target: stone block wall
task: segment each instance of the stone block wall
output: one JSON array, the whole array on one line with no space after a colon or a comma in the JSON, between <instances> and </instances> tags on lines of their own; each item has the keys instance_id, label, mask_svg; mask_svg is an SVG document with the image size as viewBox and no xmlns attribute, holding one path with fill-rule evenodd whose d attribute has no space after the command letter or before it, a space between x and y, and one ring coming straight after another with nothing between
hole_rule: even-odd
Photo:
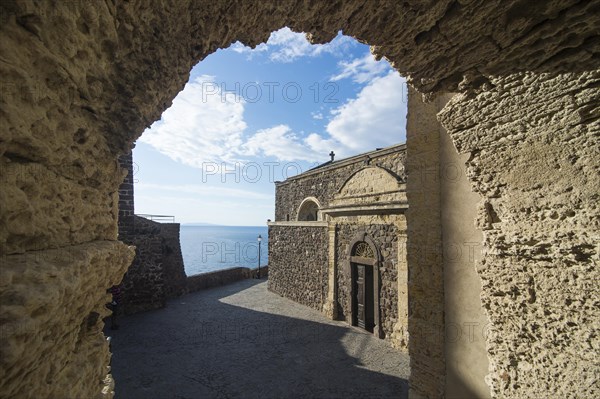
<instances>
[{"instance_id":1,"label":"stone block wall","mask_svg":"<svg viewBox=\"0 0 600 399\"><path fill-rule=\"evenodd\" d=\"M327 298L328 272L327 250L328 242L328 235L327 226L269 226L269 255L270 273L268 287L271 291L305 305L321 311Z\"/></svg>"},{"instance_id":2,"label":"stone block wall","mask_svg":"<svg viewBox=\"0 0 600 399\"><path fill-rule=\"evenodd\" d=\"M132 154L131 152L126 155L120 156L118 160L120 167L128 173L119 187L118 220L119 238L128 236L134 234L133 230L134 226L134 174Z\"/></svg>"},{"instance_id":3,"label":"stone block wall","mask_svg":"<svg viewBox=\"0 0 600 399\"><path fill-rule=\"evenodd\" d=\"M436 398L444 396L446 383L445 346L444 289L443 262L440 200L440 166L439 133L441 128L436 116L447 100L438 96L430 102L423 102L422 97L415 89L409 87L407 122L407 184L406 193L409 205L406 215L407 224L408 306L409 351L411 366L410 388L419 387L412 395L417 398Z\"/></svg>"},{"instance_id":4,"label":"stone block wall","mask_svg":"<svg viewBox=\"0 0 600 399\"><path fill-rule=\"evenodd\" d=\"M353 223L344 222L337 225L336 240L336 259L338 263L337 284L338 290L337 307L339 319L345 320L350 323L351 302L350 293L351 282L349 253L351 249L349 245L359 233L364 231L376 244L382 257L381 265L379 269L380 285L379 301L380 311L380 320L384 338L390 339L394 330L394 326L398 319L398 287L397 283L398 239L398 228L393 224L375 224Z\"/></svg>"},{"instance_id":5,"label":"stone block wall","mask_svg":"<svg viewBox=\"0 0 600 399\"><path fill-rule=\"evenodd\" d=\"M392 172L403 180L407 179L404 168L405 160L404 146L400 145L388 149L372 153L368 156L356 157L345 160L341 160L313 171L306 172L301 178L290 178L283 182L276 183L276 198L275 221L295 220L301 203L306 197L315 197L323 207L330 203L334 196L341 188L346 180L354 173L367 165L378 165Z\"/></svg>"},{"instance_id":6,"label":"stone block wall","mask_svg":"<svg viewBox=\"0 0 600 399\"><path fill-rule=\"evenodd\" d=\"M135 223L131 234L126 237L121 237L122 240L135 247L135 257L122 280L122 301L121 308L125 315L152 309L161 308L166 305L165 282L163 263L163 239L160 234L160 225L140 217L134 216Z\"/></svg>"},{"instance_id":7,"label":"stone block wall","mask_svg":"<svg viewBox=\"0 0 600 399\"><path fill-rule=\"evenodd\" d=\"M180 224L176 223L160 223L161 230L163 262L163 272L165 296L169 298L177 297L187 292L186 287L187 276L185 272L184 264L181 250L180 237Z\"/></svg>"},{"instance_id":8,"label":"stone block wall","mask_svg":"<svg viewBox=\"0 0 600 399\"><path fill-rule=\"evenodd\" d=\"M154 222L139 216L133 216L133 226L128 227L130 233L120 239L135 247L136 254L133 262L122 280L122 309L127 314L164 307L168 299L186 293L186 279L179 241L179 224L173 223L166 224Z\"/></svg>"},{"instance_id":9,"label":"stone block wall","mask_svg":"<svg viewBox=\"0 0 600 399\"><path fill-rule=\"evenodd\" d=\"M159 223L134 215L134 173L132 152L118 158L120 166L128 172L119 188L119 216L118 223L120 240L135 247L136 255L122 282L122 304L121 308L126 314L164 307L168 299L186 293L186 278L179 239L180 225L176 223Z\"/></svg>"}]
</instances>

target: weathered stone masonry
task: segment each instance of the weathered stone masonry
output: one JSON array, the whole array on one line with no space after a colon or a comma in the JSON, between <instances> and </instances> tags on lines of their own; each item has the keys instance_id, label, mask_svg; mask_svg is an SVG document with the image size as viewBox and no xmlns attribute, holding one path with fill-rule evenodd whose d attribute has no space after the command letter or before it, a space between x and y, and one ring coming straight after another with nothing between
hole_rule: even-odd
<instances>
[{"instance_id":1,"label":"weathered stone masonry","mask_svg":"<svg viewBox=\"0 0 600 399\"><path fill-rule=\"evenodd\" d=\"M134 215L134 172L132 152L119 158L120 165L128 172L119 188L119 239L124 242L135 247L136 254L134 260L122 280L122 304L121 308L126 314L164 307L167 299L175 297L187 292L186 279L179 237L180 225L176 223L159 223Z\"/></svg>"},{"instance_id":2,"label":"weathered stone masonry","mask_svg":"<svg viewBox=\"0 0 600 399\"><path fill-rule=\"evenodd\" d=\"M600 123L600 73L596 71L579 75L565 74L559 76L520 74L492 79L493 88L485 94L469 100L456 96L442 112L439 117L461 153L471 154L465 166L471 183L482 196L476 225L483 231L483 259L477 268L483 283L481 298L490 321L487 337L487 349L491 356L489 381L494 395L517 397L522 392L544 392L555 389L570 393L565 396L597 396L598 390L600 311L598 305L600 209L597 205L600 199ZM539 98L547 99L543 107L537 102ZM485 128L479 127L479 121L485 121ZM460 113L455 104L461 101ZM578 375L577 382L568 376Z\"/></svg>"},{"instance_id":3,"label":"weathered stone masonry","mask_svg":"<svg viewBox=\"0 0 600 399\"><path fill-rule=\"evenodd\" d=\"M136 257L123 278L122 284L123 312L131 313L164 307L168 299L179 296L187 291L185 274L179 241L179 223L157 223L138 216L134 216L130 234L121 238L125 242L135 247Z\"/></svg>"},{"instance_id":4,"label":"weathered stone masonry","mask_svg":"<svg viewBox=\"0 0 600 399\"><path fill-rule=\"evenodd\" d=\"M404 348L407 343L407 304L405 296L399 300L398 265L406 254L398 252L398 236L405 232L399 230L406 204L403 189L405 151L403 144L385 149L367 153L344 160L331 162L280 183L276 183L276 214L284 220L270 223L269 238L269 260L270 268L269 289L296 301L323 311L332 317L345 320L353 325L351 292L353 283L350 254L355 237L364 234L374 243L381 260L374 268L376 291L373 296L376 303L369 305L377 307L376 336L395 340L394 344ZM309 201L318 206L316 221L304 221L299 209ZM402 320L397 316L401 307ZM290 214L294 216L294 220L288 220Z\"/></svg>"},{"instance_id":5,"label":"weathered stone masonry","mask_svg":"<svg viewBox=\"0 0 600 399\"><path fill-rule=\"evenodd\" d=\"M367 235L373 239L380 250L383 258L383 263L379 270L381 278L380 307L383 333L385 338L391 338L395 325L398 321L398 297L397 282L398 236L397 226L390 224L371 224L364 226L360 224L349 223L339 225L337 236L336 257L338 264L345 265L350 262L349 257L350 249L349 244L360 231L364 231ZM338 296L337 300L338 318L349 320L351 302L349 289L350 285L350 277L348 267L342 267L339 271L337 277ZM407 312L406 303L403 311ZM397 346L403 346L399 342Z\"/></svg>"},{"instance_id":6,"label":"weathered stone masonry","mask_svg":"<svg viewBox=\"0 0 600 399\"><path fill-rule=\"evenodd\" d=\"M324 43L341 31L373 46L374 53L388 58L415 90L409 98L407 153L407 252L411 372L410 387L412 397L455 397L476 387L480 397L598 397L598 293L589 284L599 280L598 219L598 103L600 1L544 2L509 0L471 1L352 1L302 2L295 0L248 2L179 1L166 3L133 0L126 2L40 2L7 0L0 2L0 260L0 317L4 333L0 339L0 393L21 397L95 397L110 393L105 382L108 349L91 314L102 314L107 298L103 290L120 280L132 260L133 251L117 240L118 187L124 177L116 159L130 150L131 144L168 106L187 81L192 66L211 53L238 40L251 46L267 40L269 33L284 26L310 33L312 41ZM440 255L449 232L481 238L477 263L455 267ZM489 325L482 344L449 347L444 335L446 321L472 319ZM443 170L441 155L465 167L460 186L431 180ZM466 300L458 294L464 279L476 293ZM462 218L446 206L449 200L467 211ZM426 93L433 103L419 105L420 93ZM484 368L469 376L473 359ZM61 339L59 345L48 345L47 334ZM444 92L458 93L445 107ZM460 303L453 312L445 312L447 304ZM453 281L444 280L447 270L455 272ZM467 201L447 196L458 191ZM441 110L445 131L435 116ZM480 215L475 227L472 214Z\"/></svg>"},{"instance_id":7,"label":"weathered stone masonry","mask_svg":"<svg viewBox=\"0 0 600 399\"><path fill-rule=\"evenodd\" d=\"M268 284L270 290L295 301L314 308L321 311L327 298L328 267L327 258L327 247L328 241L327 228L322 226L269 226L269 258L270 272Z\"/></svg>"}]
</instances>

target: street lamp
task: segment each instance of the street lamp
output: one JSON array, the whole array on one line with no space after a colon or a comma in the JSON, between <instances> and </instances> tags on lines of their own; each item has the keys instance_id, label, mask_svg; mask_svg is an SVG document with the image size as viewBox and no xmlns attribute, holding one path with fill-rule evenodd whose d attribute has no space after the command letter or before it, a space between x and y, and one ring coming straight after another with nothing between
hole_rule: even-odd
<instances>
[{"instance_id":1,"label":"street lamp","mask_svg":"<svg viewBox=\"0 0 600 399\"><path fill-rule=\"evenodd\" d=\"M258 267L257 278L259 279L261 278L260 273L260 263L261 249L261 245L262 237L259 233L257 240L258 240Z\"/></svg>"}]
</instances>

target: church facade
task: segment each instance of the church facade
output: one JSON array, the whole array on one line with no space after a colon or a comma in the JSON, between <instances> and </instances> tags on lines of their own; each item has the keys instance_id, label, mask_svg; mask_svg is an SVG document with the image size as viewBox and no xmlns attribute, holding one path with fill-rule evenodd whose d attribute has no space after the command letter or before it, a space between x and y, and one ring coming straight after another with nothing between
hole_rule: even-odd
<instances>
[{"instance_id":1,"label":"church facade","mask_svg":"<svg viewBox=\"0 0 600 399\"><path fill-rule=\"evenodd\" d=\"M276 182L276 202L275 221L269 223L269 289L278 294L321 311L332 319L345 320L348 324L367 331L380 338L391 340L395 346L406 349L408 344L407 322L408 316L407 287L406 240L407 235L405 213L408 207L406 198L405 145L397 145L337 161L331 161L282 182Z\"/></svg>"}]
</instances>

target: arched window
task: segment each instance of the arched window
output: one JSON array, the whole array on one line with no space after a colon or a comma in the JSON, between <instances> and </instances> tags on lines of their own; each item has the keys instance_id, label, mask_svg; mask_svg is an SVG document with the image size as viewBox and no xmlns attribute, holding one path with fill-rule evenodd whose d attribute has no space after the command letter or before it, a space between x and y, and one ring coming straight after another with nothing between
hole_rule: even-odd
<instances>
[{"instance_id":1,"label":"arched window","mask_svg":"<svg viewBox=\"0 0 600 399\"><path fill-rule=\"evenodd\" d=\"M353 252L353 256L356 256L364 258L371 258L375 261L375 254L372 247L366 242L362 241L357 243L354 247Z\"/></svg>"},{"instance_id":2,"label":"arched window","mask_svg":"<svg viewBox=\"0 0 600 399\"><path fill-rule=\"evenodd\" d=\"M316 199L310 197L303 200L299 208L298 212L297 221L315 221L319 220L319 205Z\"/></svg>"}]
</instances>

